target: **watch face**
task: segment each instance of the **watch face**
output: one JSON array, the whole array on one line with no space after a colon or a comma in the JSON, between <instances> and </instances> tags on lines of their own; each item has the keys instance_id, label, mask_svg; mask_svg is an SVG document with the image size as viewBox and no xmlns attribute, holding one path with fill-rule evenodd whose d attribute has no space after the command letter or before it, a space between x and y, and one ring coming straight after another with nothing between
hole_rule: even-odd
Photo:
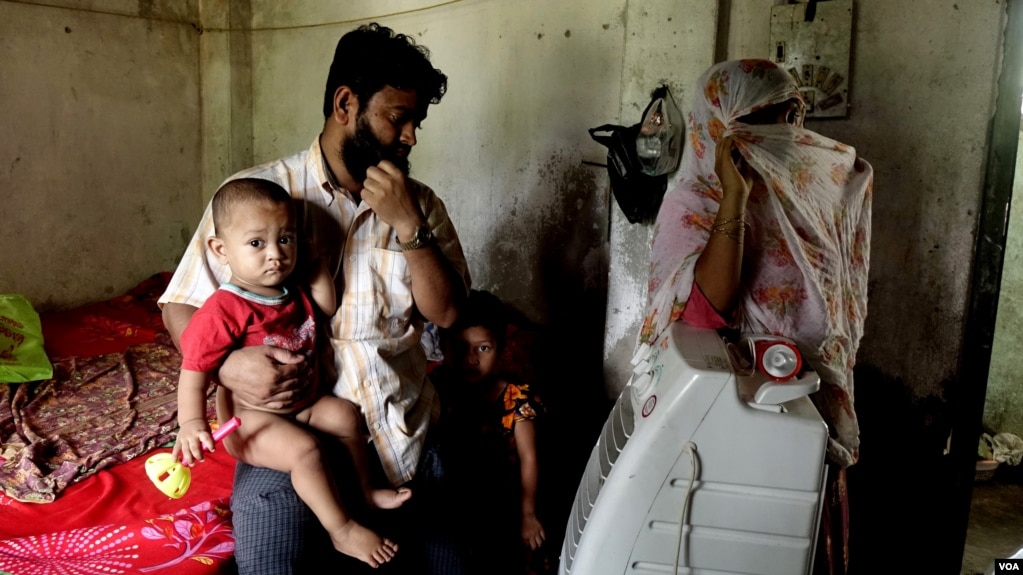
<instances>
[{"instance_id":1,"label":"watch face","mask_svg":"<svg viewBox=\"0 0 1023 575\"><path fill-rule=\"evenodd\" d=\"M432 232L428 226L422 226L417 228L411 240L404 243L399 242L399 244L403 250L417 249L426 245L433 241L433 236Z\"/></svg>"}]
</instances>

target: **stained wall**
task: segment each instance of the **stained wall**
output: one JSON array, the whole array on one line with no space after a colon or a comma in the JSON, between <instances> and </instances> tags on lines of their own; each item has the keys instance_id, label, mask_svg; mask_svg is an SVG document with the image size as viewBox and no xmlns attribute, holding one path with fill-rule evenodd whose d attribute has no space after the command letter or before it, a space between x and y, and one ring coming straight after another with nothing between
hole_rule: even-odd
<instances>
[{"instance_id":1,"label":"stained wall","mask_svg":"<svg viewBox=\"0 0 1023 575\"><path fill-rule=\"evenodd\" d=\"M83 3L54 1L51 6L0 1L0 223L0 293L22 293L39 309L70 306L117 295L155 272L172 268L199 212L200 176L199 35L190 22L196 21L198 2L95 2L88 11L66 9Z\"/></svg>"}]
</instances>

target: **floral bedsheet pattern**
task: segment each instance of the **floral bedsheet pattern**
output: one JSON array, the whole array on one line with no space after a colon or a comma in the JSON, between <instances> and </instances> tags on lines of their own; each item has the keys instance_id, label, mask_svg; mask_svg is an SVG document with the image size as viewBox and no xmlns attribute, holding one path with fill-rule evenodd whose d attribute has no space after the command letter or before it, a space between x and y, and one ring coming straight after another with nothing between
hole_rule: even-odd
<instances>
[{"instance_id":1,"label":"floral bedsheet pattern","mask_svg":"<svg viewBox=\"0 0 1023 575\"><path fill-rule=\"evenodd\" d=\"M221 571L220 567L233 559L234 543L228 499L219 499L198 504L175 513L124 524L110 524L0 541L0 575L100 575L138 573L206 574Z\"/></svg>"},{"instance_id":2,"label":"floral bedsheet pattern","mask_svg":"<svg viewBox=\"0 0 1023 575\"><path fill-rule=\"evenodd\" d=\"M48 381L20 384L0 383L0 475L0 491L19 502L52 503L67 486L93 475L100 470L142 455L171 440L176 426L176 388L180 364L180 355L166 336L161 334L153 342L132 346L123 352L90 357L67 357L54 360L54 378ZM211 417L214 411L212 396L208 406Z\"/></svg>"}]
</instances>

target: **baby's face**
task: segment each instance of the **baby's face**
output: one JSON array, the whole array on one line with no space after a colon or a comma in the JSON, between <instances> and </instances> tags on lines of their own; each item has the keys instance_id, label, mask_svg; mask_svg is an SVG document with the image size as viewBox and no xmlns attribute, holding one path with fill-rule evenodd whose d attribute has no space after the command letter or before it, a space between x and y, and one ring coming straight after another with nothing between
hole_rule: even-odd
<instances>
[{"instance_id":1,"label":"baby's face","mask_svg":"<svg viewBox=\"0 0 1023 575\"><path fill-rule=\"evenodd\" d=\"M281 285L293 270L297 262L298 248L295 222L288 205L265 202L249 202L232 207L230 223L219 236L224 244L224 249L232 274L232 281L241 287L255 293L261 293L262 288L275 288Z\"/></svg>"},{"instance_id":2,"label":"baby's face","mask_svg":"<svg viewBox=\"0 0 1023 575\"><path fill-rule=\"evenodd\" d=\"M461 369L464 379L470 383L476 383L485 379L495 371L498 359L498 352L495 339L489 330L480 326L475 326L466 329L457 335L452 343L455 366Z\"/></svg>"}]
</instances>

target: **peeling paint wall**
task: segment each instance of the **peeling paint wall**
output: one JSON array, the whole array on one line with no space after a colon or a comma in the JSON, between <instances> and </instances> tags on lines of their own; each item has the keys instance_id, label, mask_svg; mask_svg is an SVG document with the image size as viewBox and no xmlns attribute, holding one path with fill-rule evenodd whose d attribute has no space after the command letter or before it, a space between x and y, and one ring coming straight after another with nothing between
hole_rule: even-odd
<instances>
[{"instance_id":1,"label":"peeling paint wall","mask_svg":"<svg viewBox=\"0 0 1023 575\"><path fill-rule=\"evenodd\" d=\"M639 122L652 90L662 83L668 85L680 109L687 115L692 103L696 78L713 63L717 36L718 9L716 3L702 0L658 0L628 3L626 17L627 24L624 72L622 78L621 123L628 126ZM625 385L631 372L631 361L646 301L652 224L630 224L618 207L613 205L611 225L611 261L607 309L607 326L604 343L604 385L608 396L616 396ZM668 183L669 191L677 182L681 174L675 173Z\"/></svg>"},{"instance_id":2,"label":"peeling paint wall","mask_svg":"<svg viewBox=\"0 0 1023 575\"><path fill-rule=\"evenodd\" d=\"M0 226L4 238L0 256L0 293L21 293L42 310L104 299L122 292L153 273L172 268L202 208L199 202L200 146L197 51L199 34L191 24L197 17L197 2L121 2L108 2L103 8L112 14L92 13L73 9L79 2L52 2L53 6L0 2L0 145Z\"/></svg>"},{"instance_id":3,"label":"peeling paint wall","mask_svg":"<svg viewBox=\"0 0 1023 575\"><path fill-rule=\"evenodd\" d=\"M932 2L925 18L918 5L861 0L855 7L849 120L814 123L813 128L854 146L875 168L874 211L868 321L858 361L904 381L915 397L947 398L947 383L956 379L974 246L974 236L986 158L989 123L993 112L1005 11L1004 2ZM913 22L914 36L906 35L906 22Z\"/></svg>"}]
</instances>

